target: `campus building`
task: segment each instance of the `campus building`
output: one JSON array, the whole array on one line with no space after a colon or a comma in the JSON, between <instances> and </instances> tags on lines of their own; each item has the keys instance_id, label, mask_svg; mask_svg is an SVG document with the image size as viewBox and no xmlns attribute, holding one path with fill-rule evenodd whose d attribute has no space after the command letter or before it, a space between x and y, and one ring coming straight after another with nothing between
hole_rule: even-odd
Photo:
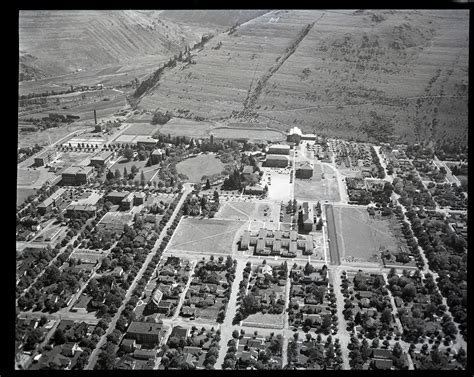
<instances>
[{"instance_id":1,"label":"campus building","mask_svg":"<svg viewBox=\"0 0 474 377\"><path fill-rule=\"evenodd\" d=\"M52 208L56 207L62 203L64 195L66 191L64 188L60 188L40 204L37 207L38 212L42 215L43 215L49 212Z\"/></svg>"},{"instance_id":2,"label":"campus building","mask_svg":"<svg viewBox=\"0 0 474 377\"><path fill-rule=\"evenodd\" d=\"M80 185L88 183L94 172L93 167L87 166L86 167L80 166L72 166L62 171L62 185Z\"/></svg>"},{"instance_id":3,"label":"campus building","mask_svg":"<svg viewBox=\"0 0 474 377\"><path fill-rule=\"evenodd\" d=\"M269 147L268 154L287 155L289 155L290 150L290 146L285 144L274 144Z\"/></svg>"},{"instance_id":4,"label":"campus building","mask_svg":"<svg viewBox=\"0 0 474 377\"><path fill-rule=\"evenodd\" d=\"M56 157L56 152L54 149L50 149L40 154L34 159L36 167L37 166L44 166L53 161Z\"/></svg>"},{"instance_id":5,"label":"campus building","mask_svg":"<svg viewBox=\"0 0 474 377\"><path fill-rule=\"evenodd\" d=\"M134 141L137 145L138 146L142 145L145 147L155 147L157 142L157 140L149 136L137 136Z\"/></svg>"},{"instance_id":6,"label":"campus building","mask_svg":"<svg viewBox=\"0 0 474 377\"><path fill-rule=\"evenodd\" d=\"M130 325L128 329L126 334L126 338L131 339L135 339L137 343L152 344L159 344L163 336L162 328L163 326L163 321L153 322L149 322L133 321Z\"/></svg>"},{"instance_id":7,"label":"campus building","mask_svg":"<svg viewBox=\"0 0 474 377\"><path fill-rule=\"evenodd\" d=\"M299 236L296 230L285 231L277 230L270 231L262 227L258 232L258 233L245 230L241 238L240 248L243 250L253 249L255 255L278 255L286 257L295 257L298 249L302 249L304 254L308 254L312 253L313 247L313 240L312 236Z\"/></svg>"},{"instance_id":8,"label":"campus building","mask_svg":"<svg viewBox=\"0 0 474 377\"><path fill-rule=\"evenodd\" d=\"M91 158L91 165L96 166L105 166L112 158L114 154L113 152L109 151L104 151L95 156Z\"/></svg>"},{"instance_id":9,"label":"campus building","mask_svg":"<svg viewBox=\"0 0 474 377\"><path fill-rule=\"evenodd\" d=\"M244 193L248 195L263 195L265 192L265 188L260 185L254 185L252 186L248 186L244 189Z\"/></svg>"},{"instance_id":10,"label":"campus building","mask_svg":"<svg viewBox=\"0 0 474 377\"><path fill-rule=\"evenodd\" d=\"M123 199L129 195L131 193L127 191L120 192L114 191L107 195L105 199L106 201L110 201L113 205L117 205L121 203Z\"/></svg>"},{"instance_id":11,"label":"campus building","mask_svg":"<svg viewBox=\"0 0 474 377\"><path fill-rule=\"evenodd\" d=\"M98 208L94 205L87 204L85 205L69 205L66 209L66 216L71 217L69 216L86 213L89 217L94 216L95 216L97 209Z\"/></svg>"},{"instance_id":12,"label":"campus building","mask_svg":"<svg viewBox=\"0 0 474 377\"><path fill-rule=\"evenodd\" d=\"M305 231L312 231L314 223L314 210L313 205L309 205L309 203L305 201L302 205L302 210L299 214L300 218L299 219L301 228Z\"/></svg>"},{"instance_id":13,"label":"campus building","mask_svg":"<svg viewBox=\"0 0 474 377\"><path fill-rule=\"evenodd\" d=\"M301 140L302 132L298 127L294 127L292 128L291 128L287 136L287 141L297 143L295 144L299 144L300 140Z\"/></svg>"},{"instance_id":14,"label":"campus building","mask_svg":"<svg viewBox=\"0 0 474 377\"><path fill-rule=\"evenodd\" d=\"M162 161L166 158L166 154L164 150L160 149L155 149L151 154L151 163L152 165L157 164Z\"/></svg>"},{"instance_id":15,"label":"campus building","mask_svg":"<svg viewBox=\"0 0 474 377\"><path fill-rule=\"evenodd\" d=\"M305 179L311 178L313 175L313 165L308 161L304 161L296 164L296 168L295 175L296 173L296 178Z\"/></svg>"},{"instance_id":16,"label":"campus building","mask_svg":"<svg viewBox=\"0 0 474 377\"><path fill-rule=\"evenodd\" d=\"M274 167L285 168L289 165L289 160L287 156L281 155L267 155L265 163L264 163L266 167Z\"/></svg>"},{"instance_id":17,"label":"campus building","mask_svg":"<svg viewBox=\"0 0 474 377\"><path fill-rule=\"evenodd\" d=\"M131 193L129 194L123 198L120 205L121 205L121 209L126 210L130 210L133 205L134 201L134 197L135 197L133 193Z\"/></svg>"}]
</instances>

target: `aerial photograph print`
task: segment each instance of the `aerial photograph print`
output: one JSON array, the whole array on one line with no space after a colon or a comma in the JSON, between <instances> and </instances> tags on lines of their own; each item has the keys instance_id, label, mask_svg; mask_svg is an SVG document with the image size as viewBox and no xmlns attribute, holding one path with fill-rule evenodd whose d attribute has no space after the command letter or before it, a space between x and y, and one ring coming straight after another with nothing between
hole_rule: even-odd
<instances>
[{"instance_id":1,"label":"aerial photograph print","mask_svg":"<svg viewBox=\"0 0 474 377\"><path fill-rule=\"evenodd\" d=\"M470 8L453 2L450 9L314 9L18 10L18 109L16 187L16 260L13 337L7 347L15 352L2 362L16 373L23 370L345 370L376 371L450 371L473 376L467 353L468 143Z\"/></svg>"}]
</instances>

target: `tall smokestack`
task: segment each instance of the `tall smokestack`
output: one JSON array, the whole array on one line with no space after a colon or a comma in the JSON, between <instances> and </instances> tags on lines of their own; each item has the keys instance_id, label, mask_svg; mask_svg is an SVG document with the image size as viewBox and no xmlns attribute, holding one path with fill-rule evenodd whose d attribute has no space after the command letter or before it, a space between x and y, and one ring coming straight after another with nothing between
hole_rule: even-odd
<instances>
[{"instance_id":1,"label":"tall smokestack","mask_svg":"<svg viewBox=\"0 0 474 377\"><path fill-rule=\"evenodd\" d=\"M94 116L95 124L97 125L96 108L95 110L94 108Z\"/></svg>"}]
</instances>

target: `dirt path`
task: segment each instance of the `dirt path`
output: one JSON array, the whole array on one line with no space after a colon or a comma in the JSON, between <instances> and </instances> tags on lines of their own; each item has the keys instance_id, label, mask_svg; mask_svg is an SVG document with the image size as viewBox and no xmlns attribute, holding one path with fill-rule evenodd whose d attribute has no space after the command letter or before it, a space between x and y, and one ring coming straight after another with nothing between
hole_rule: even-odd
<instances>
[{"instance_id":1,"label":"dirt path","mask_svg":"<svg viewBox=\"0 0 474 377\"><path fill-rule=\"evenodd\" d=\"M280 68L291 55L295 52L299 45L302 41L307 35L316 23L324 17L325 13L324 13L315 21L305 26L300 32L291 46L289 46L287 50L278 60L257 82L253 90L250 86L247 97L244 102L243 115L253 110L258 99L262 91L265 87L268 81Z\"/></svg>"}]
</instances>

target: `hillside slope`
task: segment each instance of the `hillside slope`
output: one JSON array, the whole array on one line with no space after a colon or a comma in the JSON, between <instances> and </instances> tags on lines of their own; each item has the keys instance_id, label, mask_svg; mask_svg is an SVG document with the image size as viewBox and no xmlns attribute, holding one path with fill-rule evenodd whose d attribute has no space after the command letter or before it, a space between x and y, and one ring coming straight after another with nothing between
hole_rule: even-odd
<instances>
[{"instance_id":1,"label":"hillside slope","mask_svg":"<svg viewBox=\"0 0 474 377\"><path fill-rule=\"evenodd\" d=\"M361 11L286 10L270 12L245 23L232 33L220 33L193 56L194 64L180 64L163 74L155 88L141 99L140 107L150 110L160 109L210 120L258 120L284 130L296 125L306 131L314 131L331 136L345 136L376 140L422 141L428 138L435 140L450 138L466 143L467 115L469 20L468 11L393 11L387 10Z\"/></svg>"},{"instance_id":2,"label":"hillside slope","mask_svg":"<svg viewBox=\"0 0 474 377\"><path fill-rule=\"evenodd\" d=\"M105 11L21 11L19 19L19 46L23 60L21 73L26 71L30 68L36 70L39 76L55 76L78 70L85 70L112 64L132 64L138 59L144 59L169 57L183 49L186 44L192 44L200 40L202 35L190 28L185 29L174 23L165 19L160 20L160 11L115 10Z\"/></svg>"}]
</instances>

